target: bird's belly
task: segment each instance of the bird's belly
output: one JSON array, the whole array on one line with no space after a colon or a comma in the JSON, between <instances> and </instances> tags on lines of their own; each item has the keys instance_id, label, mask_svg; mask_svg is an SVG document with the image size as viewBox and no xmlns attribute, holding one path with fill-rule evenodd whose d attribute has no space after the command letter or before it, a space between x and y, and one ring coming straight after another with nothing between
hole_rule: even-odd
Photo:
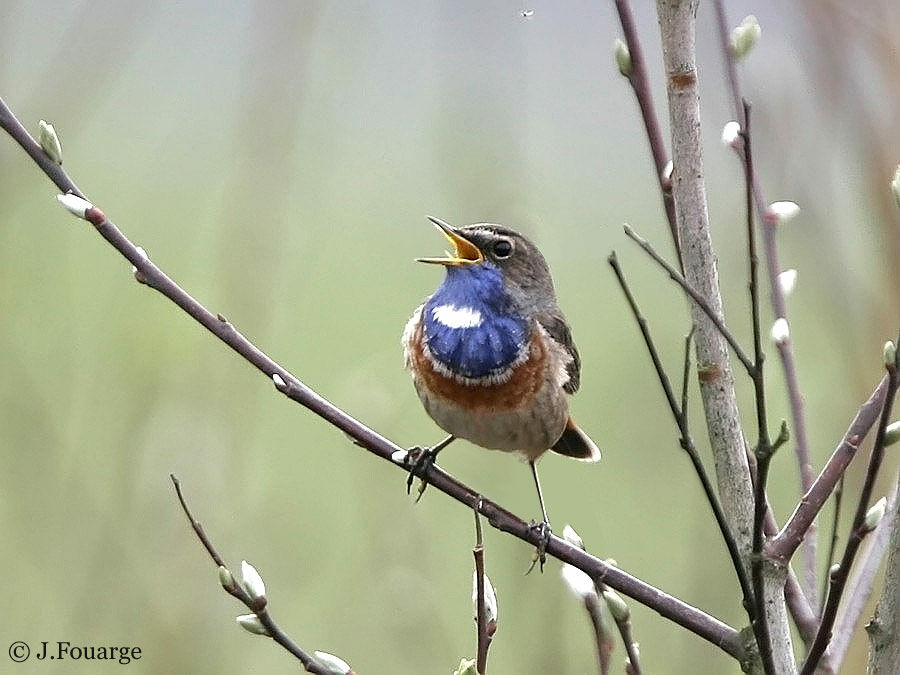
<instances>
[{"instance_id":1,"label":"bird's belly","mask_svg":"<svg viewBox=\"0 0 900 675\"><path fill-rule=\"evenodd\" d=\"M506 409L488 406L473 408L436 395L422 387L416 388L427 412L440 427L450 434L489 449L521 453L527 460L535 459L551 447L562 436L568 417L567 401L561 390L555 384L541 387L534 397L515 407Z\"/></svg>"}]
</instances>

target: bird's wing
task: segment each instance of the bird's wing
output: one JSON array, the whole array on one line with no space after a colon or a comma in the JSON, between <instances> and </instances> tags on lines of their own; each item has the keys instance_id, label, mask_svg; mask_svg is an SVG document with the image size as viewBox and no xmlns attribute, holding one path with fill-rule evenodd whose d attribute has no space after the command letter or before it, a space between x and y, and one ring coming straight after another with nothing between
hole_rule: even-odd
<instances>
[{"instance_id":1,"label":"bird's wing","mask_svg":"<svg viewBox=\"0 0 900 675\"><path fill-rule=\"evenodd\" d=\"M571 358L566 365L566 370L569 380L563 384L564 391L572 395L578 390L580 382L580 368L581 362L579 354L572 337L570 329L560 309L556 308L552 311L538 314L537 319L540 324L556 342L562 345Z\"/></svg>"}]
</instances>

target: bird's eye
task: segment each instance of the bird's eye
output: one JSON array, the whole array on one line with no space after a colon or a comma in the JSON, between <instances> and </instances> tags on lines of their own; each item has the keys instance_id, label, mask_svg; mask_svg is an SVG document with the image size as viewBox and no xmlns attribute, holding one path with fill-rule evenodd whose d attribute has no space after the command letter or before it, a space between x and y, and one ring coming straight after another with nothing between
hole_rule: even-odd
<instances>
[{"instance_id":1,"label":"bird's eye","mask_svg":"<svg viewBox=\"0 0 900 675\"><path fill-rule=\"evenodd\" d=\"M498 259L503 259L508 258L512 254L513 248L512 243L506 239L500 239L492 244L492 251Z\"/></svg>"}]
</instances>

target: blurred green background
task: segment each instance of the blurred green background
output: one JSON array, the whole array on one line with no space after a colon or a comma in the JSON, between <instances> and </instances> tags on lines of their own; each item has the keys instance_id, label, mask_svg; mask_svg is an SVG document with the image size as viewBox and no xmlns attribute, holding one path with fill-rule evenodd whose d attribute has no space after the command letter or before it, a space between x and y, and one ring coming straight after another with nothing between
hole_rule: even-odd
<instances>
[{"instance_id":1,"label":"blurred green background","mask_svg":"<svg viewBox=\"0 0 900 675\"><path fill-rule=\"evenodd\" d=\"M441 271L411 261L441 251L444 243L423 217L430 213L457 224L495 220L529 232L547 256L584 361L582 390L573 401L574 415L605 451L602 463L589 467L551 455L540 467L554 528L571 522L595 554L616 559L622 568L739 627L744 620L732 571L606 257L615 248L676 380L687 319L682 295L621 233L626 220L671 256L645 138L631 92L614 67L610 46L620 30L610 2L431 2L135 3L100 0L93 2L4 2L0 94L35 134L39 118L53 122L62 140L66 168L92 199L171 276L316 390L403 446L435 442L442 435L422 410L402 365L399 335L412 309L439 283ZM261 570L276 620L304 647L337 653L363 673L447 673L475 648L470 599L472 514L433 490L413 506L399 470L350 444L342 434L276 393L270 383L157 294L133 281L129 266L88 227L57 207L54 188L5 135L0 143L0 554L5 578L1 639L141 646L143 655L130 672L294 672L297 666L282 649L242 631L232 618L245 610L219 588L214 568L180 513L168 476L175 472L214 543L235 569L244 557ZM881 377L880 346L898 330L900 225L887 185L899 157L898 7L886 0L859 9L809 2L728 2L732 24L753 11L763 25L763 40L741 69L745 93L754 104L755 154L767 199L793 199L804 211L780 232L781 262L800 271L789 306L816 470L830 453L857 408ZM500 598L500 625L489 663L493 673L596 673L589 625L551 562L544 574L523 575L531 552L524 544L487 530L487 566ZM698 15L710 210L729 320L749 345L741 168L718 136L730 113L709 2ZM647 673L739 672L718 650L633 603L634 626ZM444 469L528 519L539 513L526 465L460 442L441 456ZM785 449L773 465L772 502L782 522L798 496L796 462ZM658 31L649 2L634 5L662 105ZM777 358L769 369L771 420L788 417ZM15 672L96 672L99 664L30 662ZM861 672L866 641L860 628L846 672ZM876 497L889 491L897 453L889 458ZM850 469L851 494L860 481L862 460ZM707 454L699 415L692 424Z\"/></svg>"}]
</instances>

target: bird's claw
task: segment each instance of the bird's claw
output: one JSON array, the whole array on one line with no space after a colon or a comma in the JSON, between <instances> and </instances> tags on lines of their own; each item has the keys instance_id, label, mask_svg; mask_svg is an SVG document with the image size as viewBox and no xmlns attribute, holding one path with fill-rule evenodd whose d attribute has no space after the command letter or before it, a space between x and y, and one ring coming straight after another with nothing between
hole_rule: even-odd
<instances>
[{"instance_id":1,"label":"bird's claw","mask_svg":"<svg viewBox=\"0 0 900 675\"><path fill-rule=\"evenodd\" d=\"M411 493L412 485L417 474L423 474L417 487L416 504L420 500L428 484L424 476L429 468L434 465L436 453L430 448L425 448L418 446L414 446L408 450L406 461L409 472L407 480L407 494Z\"/></svg>"},{"instance_id":2,"label":"bird's claw","mask_svg":"<svg viewBox=\"0 0 900 675\"><path fill-rule=\"evenodd\" d=\"M528 576L537 564L542 574L546 558L546 550L549 544L552 532L549 522L544 521L538 522L532 521L528 527L538 533L539 541L532 555L532 559L531 564L525 574Z\"/></svg>"}]
</instances>

